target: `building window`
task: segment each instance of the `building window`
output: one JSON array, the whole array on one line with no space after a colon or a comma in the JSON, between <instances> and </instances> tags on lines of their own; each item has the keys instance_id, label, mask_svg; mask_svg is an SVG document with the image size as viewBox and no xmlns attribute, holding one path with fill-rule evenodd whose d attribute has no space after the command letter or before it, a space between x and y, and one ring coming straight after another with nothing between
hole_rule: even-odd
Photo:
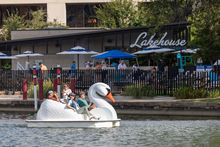
<instances>
[{"instance_id":1,"label":"building window","mask_svg":"<svg viewBox=\"0 0 220 147\"><path fill-rule=\"evenodd\" d=\"M95 16L95 8L100 6L102 4L69 4L66 6L67 10L67 25L70 27L96 27L97 25L97 18Z\"/></svg>"}]
</instances>

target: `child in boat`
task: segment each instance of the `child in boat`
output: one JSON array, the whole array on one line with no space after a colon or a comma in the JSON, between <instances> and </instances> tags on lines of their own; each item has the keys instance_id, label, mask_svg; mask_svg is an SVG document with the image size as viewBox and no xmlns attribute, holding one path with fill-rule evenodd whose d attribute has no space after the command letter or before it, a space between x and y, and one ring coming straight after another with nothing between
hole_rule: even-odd
<instances>
[{"instance_id":1,"label":"child in boat","mask_svg":"<svg viewBox=\"0 0 220 147\"><path fill-rule=\"evenodd\" d=\"M67 108L69 108L75 111L79 110L80 109L78 103L76 101L76 95L74 93L70 93L69 96L70 100L68 101Z\"/></svg>"},{"instance_id":2,"label":"child in boat","mask_svg":"<svg viewBox=\"0 0 220 147\"><path fill-rule=\"evenodd\" d=\"M93 103L88 104L88 103L85 98L85 92L81 91L79 94L79 98L78 98L77 102L80 107L85 107L89 110L93 110L91 109L95 108L95 104Z\"/></svg>"},{"instance_id":3,"label":"child in boat","mask_svg":"<svg viewBox=\"0 0 220 147\"><path fill-rule=\"evenodd\" d=\"M60 101L58 96L56 92L55 91L51 91L51 89L48 93L48 97L46 98L56 101L60 102L58 101Z\"/></svg>"},{"instance_id":4,"label":"child in boat","mask_svg":"<svg viewBox=\"0 0 220 147\"><path fill-rule=\"evenodd\" d=\"M61 101L68 103L68 97L71 92L72 94L72 90L70 89L68 84L64 84L62 93L62 97Z\"/></svg>"},{"instance_id":5,"label":"child in boat","mask_svg":"<svg viewBox=\"0 0 220 147\"><path fill-rule=\"evenodd\" d=\"M86 93L82 91L79 93L79 97L77 101L77 102L79 106L79 109L77 111L78 113L83 114L87 114L90 120L93 119L99 119L93 116L92 115L92 114L88 111L92 109L92 106L94 109L94 103L93 105L89 105L85 98L86 98L85 94Z\"/></svg>"}]
</instances>

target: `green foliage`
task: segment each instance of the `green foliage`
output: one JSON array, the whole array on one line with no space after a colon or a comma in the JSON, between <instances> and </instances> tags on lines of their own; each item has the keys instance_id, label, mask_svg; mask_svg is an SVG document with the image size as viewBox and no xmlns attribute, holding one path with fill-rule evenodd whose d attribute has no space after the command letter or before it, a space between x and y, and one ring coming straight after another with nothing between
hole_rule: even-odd
<instances>
[{"instance_id":1,"label":"green foliage","mask_svg":"<svg viewBox=\"0 0 220 147\"><path fill-rule=\"evenodd\" d=\"M27 25L26 24L24 20L24 16L20 16L18 13L18 11L14 12L16 13L9 13L8 11L7 17L8 18L3 20L3 25L0 35L0 39L2 40L6 40L10 39L10 32L14 30L17 30L19 28L23 28Z\"/></svg>"},{"instance_id":2,"label":"green foliage","mask_svg":"<svg viewBox=\"0 0 220 147\"><path fill-rule=\"evenodd\" d=\"M199 54L202 58L205 63L211 63L216 60L220 58L220 32L219 34L220 26L220 0L215 0L217 1L202 1L199 3L195 3L195 8L192 15L188 19L191 24L191 30L192 40L191 44L192 46L196 46L201 48Z\"/></svg>"},{"instance_id":3,"label":"green foliage","mask_svg":"<svg viewBox=\"0 0 220 147\"><path fill-rule=\"evenodd\" d=\"M47 25L46 18L46 14L41 8L40 10L34 11L31 13L32 17L32 18L29 24L29 28L38 29L42 29L46 27Z\"/></svg>"},{"instance_id":4,"label":"green foliage","mask_svg":"<svg viewBox=\"0 0 220 147\"><path fill-rule=\"evenodd\" d=\"M134 21L137 15L136 14L137 11L135 10L137 9L132 0L113 0L113 1L106 4L101 7L96 9L96 17L98 18L100 27L115 28L124 28L128 27L133 26Z\"/></svg>"},{"instance_id":5,"label":"green foliage","mask_svg":"<svg viewBox=\"0 0 220 147\"><path fill-rule=\"evenodd\" d=\"M96 13L98 20L100 21L99 26L103 27L114 28L134 27L137 26L155 26L156 31L160 25L168 24L169 23L176 22L187 21L187 17L189 16L192 9L192 1L184 0L178 0L174 2L170 2L170 0L154 0L153 2L143 3L136 3L135 1L131 0L114 0L104 5L100 8L97 8Z\"/></svg>"},{"instance_id":6,"label":"green foliage","mask_svg":"<svg viewBox=\"0 0 220 147\"><path fill-rule=\"evenodd\" d=\"M126 86L124 92L126 96L133 96L139 98L137 97L148 96L152 97L150 96L154 96L156 95L153 88L149 86L138 86L138 87L134 85L128 85L130 86Z\"/></svg>"},{"instance_id":7,"label":"green foliage","mask_svg":"<svg viewBox=\"0 0 220 147\"><path fill-rule=\"evenodd\" d=\"M208 95L207 91L204 89L194 89L191 87L183 87L179 88L175 91L174 96L175 97L178 99L187 99L202 98L206 98Z\"/></svg>"},{"instance_id":8,"label":"green foliage","mask_svg":"<svg viewBox=\"0 0 220 147\"><path fill-rule=\"evenodd\" d=\"M34 29L43 29L49 27L64 27L64 25L58 22L57 21L57 20L52 21L54 22L46 22L46 12L44 10L40 9L36 11L34 11L30 14L32 14L32 18L30 22L29 21L29 26L27 27Z\"/></svg>"},{"instance_id":9,"label":"green foliage","mask_svg":"<svg viewBox=\"0 0 220 147\"><path fill-rule=\"evenodd\" d=\"M52 28L57 27L61 27L66 28L66 26L65 26L61 23L60 23L55 20L53 22L49 22L48 25L48 27L54 27Z\"/></svg>"},{"instance_id":10,"label":"green foliage","mask_svg":"<svg viewBox=\"0 0 220 147\"><path fill-rule=\"evenodd\" d=\"M220 90L216 89L217 90L210 91L208 92L208 96L209 98L213 98L220 97Z\"/></svg>"},{"instance_id":11,"label":"green foliage","mask_svg":"<svg viewBox=\"0 0 220 147\"><path fill-rule=\"evenodd\" d=\"M43 94L45 98L47 96L47 92L51 90L53 90L53 85L52 81L48 80L47 80L43 82ZM28 86L28 96L29 98L33 98L34 96L34 84L32 83L31 82ZM37 94L39 91L39 87L37 84Z\"/></svg>"},{"instance_id":12,"label":"green foliage","mask_svg":"<svg viewBox=\"0 0 220 147\"><path fill-rule=\"evenodd\" d=\"M3 22L3 26L0 32L0 40L10 40L11 36L10 35L11 31L24 28L39 29L43 29L49 27L64 27L64 25L60 23L55 20L53 21L55 22L46 22L46 13L44 10L40 9L41 10L34 11L31 13L32 17L32 19L30 20L24 20L24 17L26 16L21 16L17 13L19 12L17 10L16 13L13 13L9 14L8 12L8 16Z\"/></svg>"}]
</instances>

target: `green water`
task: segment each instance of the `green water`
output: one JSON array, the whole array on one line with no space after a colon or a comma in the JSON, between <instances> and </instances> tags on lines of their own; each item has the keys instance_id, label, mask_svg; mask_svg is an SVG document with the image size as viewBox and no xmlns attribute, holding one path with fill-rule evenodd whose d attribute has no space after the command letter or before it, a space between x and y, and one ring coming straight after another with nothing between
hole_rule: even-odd
<instances>
[{"instance_id":1,"label":"green water","mask_svg":"<svg viewBox=\"0 0 220 147\"><path fill-rule=\"evenodd\" d=\"M27 128L24 120L31 117L22 116L11 116L6 114L1 116L0 123L0 146L22 146L20 147L32 146L87 146L91 147L96 146L105 146L109 147L120 146L132 147L136 146L151 147L220 147L220 120L121 120L121 126L116 128L89 129L63 128Z\"/></svg>"}]
</instances>

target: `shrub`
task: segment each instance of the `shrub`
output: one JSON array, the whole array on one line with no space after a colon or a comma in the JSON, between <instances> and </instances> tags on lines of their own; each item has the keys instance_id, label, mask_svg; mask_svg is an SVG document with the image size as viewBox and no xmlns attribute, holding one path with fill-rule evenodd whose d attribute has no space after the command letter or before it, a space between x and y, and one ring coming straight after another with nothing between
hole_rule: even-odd
<instances>
[{"instance_id":1,"label":"shrub","mask_svg":"<svg viewBox=\"0 0 220 147\"><path fill-rule=\"evenodd\" d=\"M47 80L43 82L43 94L45 98L47 95L47 93L49 90L53 90L53 85L52 81L48 80ZM28 97L33 98L34 96L34 86L33 82L29 84L28 89ZM39 91L39 86L37 84L37 95Z\"/></svg>"},{"instance_id":2,"label":"shrub","mask_svg":"<svg viewBox=\"0 0 220 147\"><path fill-rule=\"evenodd\" d=\"M126 86L124 92L126 96L142 97L143 96L154 96L155 94L154 89L152 87L148 86L142 86L128 85L130 86Z\"/></svg>"},{"instance_id":3,"label":"shrub","mask_svg":"<svg viewBox=\"0 0 220 147\"><path fill-rule=\"evenodd\" d=\"M209 95L208 94L207 90L203 89L194 89L191 87L183 87L179 88L175 91L174 96L178 99L188 99L201 98L205 98Z\"/></svg>"},{"instance_id":4,"label":"shrub","mask_svg":"<svg viewBox=\"0 0 220 147\"><path fill-rule=\"evenodd\" d=\"M211 91L208 92L208 97L211 98L215 98L220 96L220 90L216 90L218 89Z\"/></svg>"}]
</instances>

